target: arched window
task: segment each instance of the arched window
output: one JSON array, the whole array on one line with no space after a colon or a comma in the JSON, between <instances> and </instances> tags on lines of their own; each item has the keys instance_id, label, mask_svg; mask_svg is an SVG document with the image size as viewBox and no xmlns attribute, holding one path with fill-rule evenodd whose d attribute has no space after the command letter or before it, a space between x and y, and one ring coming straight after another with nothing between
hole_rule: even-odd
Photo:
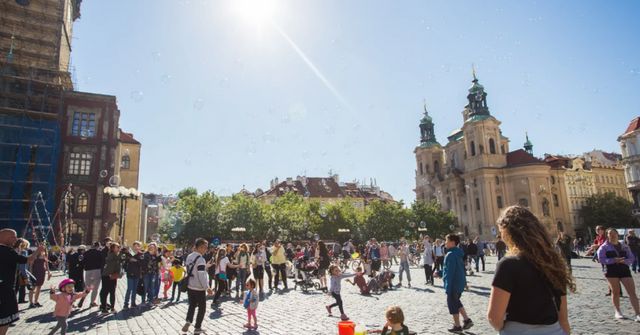
<instances>
[{"instance_id":1,"label":"arched window","mask_svg":"<svg viewBox=\"0 0 640 335\"><path fill-rule=\"evenodd\" d=\"M547 198L544 198L542 202L542 205L543 215L547 217L551 215L550 214L549 202Z\"/></svg>"},{"instance_id":2,"label":"arched window","mask_svg":"<svg viewBox=\"0 0 640 335\"><path fill-rule=\"evenodd\" d=\"M423 175L424 171L423 169L423 165L422 162L419 162L419 171L420 175Z\"/></svg>"},{"instance_id":3,"label":"arched window","mask_svg":"<svg viewBox=\"0 0 640 335\"><path fill-rule=\"evenodd\" d=\"M130 159L129 155L125 155L122 157L121 164L121 169L130 169Z\"/></svg>"},{"instance_id":4,"label":"arched window","mask_svg":"<svg viewBox=\"0 0 640 335\"><path fill-rule=\"evenodd\" d=\"M495 181L496 185L500 185L500 178L497 176L495 176Z\"/></svg>"},{"instance_id":5,"label":"arched window","mask_svg":"<svg viewBox=\"0 0 640 335\"><path fill-rule=\"evenodd\" d=\"M88 195L84 192L79 195L78 196L76 202L76 212L79 213L86 213L88 210Z\"/></svg>"},{"instance_id":6,"label":"arched window","mask_svg":"<svg viewBox=\"0 0 640 335\"><path fill-rule=\"evenodd\" d=\"M434 163L434 171L436 174L440 174L440 169L439 162L436 160Z\"/></svg>"},{"instance_id":7,"label":"arched window","mask_svg":"<svg viewBox=\"0 0 640 335\"><path fill-rule=\"evenodd\" d=\"M475 156L476 154L475 146L475 142L471 140L470 145L471 156Z\"/></svg>"},{"instance_id":8,"label":"arched window","mask_svg":"<svg viewBox=\"0 0 640 335\"><path fill-rule=\"evenodd\" d=\"M490 153L492 154L496 154L496 149L495 142L491 137L489 140Z\"/></svg>"}]
</instances>

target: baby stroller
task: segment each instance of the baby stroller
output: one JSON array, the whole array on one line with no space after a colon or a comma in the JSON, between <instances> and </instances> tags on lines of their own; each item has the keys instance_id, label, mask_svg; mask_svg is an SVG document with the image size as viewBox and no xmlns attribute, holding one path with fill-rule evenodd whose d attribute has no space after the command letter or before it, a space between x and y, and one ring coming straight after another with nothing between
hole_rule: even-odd
<instances>
[{"instance_id":1,"label":"baby stroller","mask_svg":"<svg viewBox=\"0 0 640 335\"><path fill-rule=\"evenodd\" d=\"M294 290L297 290L297 287L300 287L303 292L307 292L310 288L314 288L320 291L321 287L319 281L314 281L314 279L318 279L318 265L314 261L310 261L306 255L295 260L295 267L297 271L295 278L295 283Z\"/></svg>"}]
</instances>

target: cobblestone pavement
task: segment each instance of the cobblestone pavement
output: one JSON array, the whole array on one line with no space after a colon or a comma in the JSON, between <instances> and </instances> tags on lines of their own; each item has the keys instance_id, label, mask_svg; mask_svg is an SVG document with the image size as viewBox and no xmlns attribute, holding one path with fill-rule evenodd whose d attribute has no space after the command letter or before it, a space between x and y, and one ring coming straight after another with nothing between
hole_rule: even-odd
<instances>
[{"instance_id":1,"label":"cobblestone pavement","mask_svg":"<svg viewBox=\"0 0 640 335\"><path fill-rule=\"evenodd\" d=\"M258 331L247 331L242 327L246 320L246 314L241 302L230 299L223 302L220 310L212 310L208 303L203 326L209 334L337 334L337 317L328 317L324 306L334 301L331 297L318 291L304 293L290 289L288 292L267 294L261 302L257 312L259 327ZM411 270L413 288L405 287L370 297L361 296L353 286L343 281L342 292L346 312L352 320L370 329L379 328L384 324L384 311L388 305L402 305L408 327L419 334L445 334L452 323L447 311L446 301L441 281L437 280L435 287L425 285L424 272L420 267ZM569 296L569 315L574 334L640 334L640 324L630 320L614 320L611 300L603 295L608 291L599 265L586 259L574 260L574 274L578 282L578 292ZM186 314L187 304L184 300L177 304L163 303L154 308L137 308L103 316L99 316L97 308L85 308L73 314L69 320L69 334L179 334ZM486 271L468 278L470 290L463 294L462 301L475 324L466 334L495 334L485 317L496 258L489 256ZM22 310L21 319L9 330L9 334L46 334L55 324L52 314L53 306L46 289L39 301L45 307ZM119 281L116 307L120 310L126 282ZM629 316L633 314L628 298L621 298L622 313ZM45 284L45 288L60 281L62 277L58 274ZM635 275L636 289L640 289L640 277ZM28 305L19 305L24 309Z\"/></svg>"}]
</instances>

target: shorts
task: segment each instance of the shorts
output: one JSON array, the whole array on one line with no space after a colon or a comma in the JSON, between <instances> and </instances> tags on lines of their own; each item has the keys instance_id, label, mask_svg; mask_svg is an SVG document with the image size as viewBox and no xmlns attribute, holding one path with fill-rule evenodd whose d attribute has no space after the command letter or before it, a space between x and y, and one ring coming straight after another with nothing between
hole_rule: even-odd
<instances>
[{"instance_id":1,"label":"shorts","mask_svg":"<svg viewBox=\"0 0 640 335\"><path fill-rule=\"evenodd\" d=\"M262 265L255 266L257 267L253 269L253 273L254 279L263 279L264 275L264 268Z\"/></svg>"},{"instance_id":2,"label":"shorts","mask_svg":"<svg viewBox=\"0 0 640 335\"><path fill-rule=\"evenodd\" d=\"M6 288L3 286L0 290L0 326L4 326L9 325L15 322L19 319L18 305L15 293L11 288Z\"/></svg>"},{"instance_id":3,"label":"shorts","mask_svg":"<svg viewBox=\"0 0 640 335\"><path fill-rule=\"evenodd\" d=\"M457 314L459 313L459 309L463 307L463 305L460 300L461 296L461 293L450 293L452 294L447 294L447 306L451 315Z\"/></svg>"},{"instance_id":4,"label":"shorts","mask_svg":"<svg viewBox=\"0 0 640 335\"><path fill-rule=\"evenodd\" d=\"M625 264L612 264L606 266L606 270L605 275L606 278L628 278L632 277L629 267Z\"/></svg>"}]
</instances>

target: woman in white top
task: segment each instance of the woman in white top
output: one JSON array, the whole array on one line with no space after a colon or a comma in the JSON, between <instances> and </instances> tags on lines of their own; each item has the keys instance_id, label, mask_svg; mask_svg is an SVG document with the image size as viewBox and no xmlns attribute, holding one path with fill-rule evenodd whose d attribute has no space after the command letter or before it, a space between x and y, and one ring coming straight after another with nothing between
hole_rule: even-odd
<instances>
[{"instance_id":1,"label":"woman in white top","mask_svg":"<svg viewBox=\"0 0 640 335\"><path fill-rule=\"evenodd\" d=\"M212 308L217 308L217 302L222 292L226 289L227 277L226 273L228 268L237 268L238 266L231 263L226 255L226 250L222 247L218 252L216 259L216 267L215 272L216 282L218 283L217 287L212 304Z\"/></svg>"},{"instance_id":2,"label":"woman in white top","mask_svg":"<svg viewBox=\"0 0 640 335\"><path fill-rule=\"evenodd\" d=\"M252 253L250 262L251 262L252 273L254 278L257 282L259 289L259 293L263 295L263 281L265 268L265 264L267 260L267 256L265 248L259 241L255 246Z\"/></svg>"},{"instance_id":3,"label":"woman in white top","mask_svg":"<svg viewBox=\"0 0 640 335\"><path fill-rule=\"evenodd\" d=\"M426 279L426 284L434 285L433 273L433 269L434 259L433 249L431 245L429 236L426 236L423 242L424 249L423 256L423 263Z\"/></svg>"}]
</instances>

